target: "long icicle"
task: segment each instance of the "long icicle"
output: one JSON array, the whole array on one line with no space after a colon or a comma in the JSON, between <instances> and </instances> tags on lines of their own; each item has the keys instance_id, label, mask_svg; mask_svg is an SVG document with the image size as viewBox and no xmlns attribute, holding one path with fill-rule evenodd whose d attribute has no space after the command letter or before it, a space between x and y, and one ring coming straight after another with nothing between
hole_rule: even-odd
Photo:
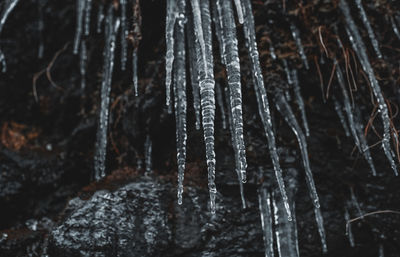
<instances>
[{"instance_id":1,"label":"long icicle","mask_svg":"<svg viewBox=\"0 0 400 257\"><path fill-rule=\"evenodd\" d=\"M121 37L121 70L125 70L126 69L126 65L128 52L128 46L127 42L128 30L126 18L126 10L127 0L120 0L120 7L121 27L120 33Z\"/></svg>"},{"instance_id":2,"label":"long icicle","mask_svg":"<svg viewBox=\"0 0 400 257\"><path fill-rule=\"evenodd\" d=\"M337 114L339 118L345 132L345 135L348 137L350 137L350 131L345 118L342 107L339 102L334 95L332 98L334 103L334 107Z\"/></svg>"},{"instance_id":3,"label":"long icicle","mask_svg":"<svg viewBox=\"0 0 400 257\"><path fill-rule=\"evenodd\" d=\"M230 97L230 102L231 106L235 141L234 147L237 147L239 161L240 167L239 166L242 182L246 183L246 171L247 165L243 132L242 103L241 81L240 68L238 49L238 43L236 35L236 29L232 6L230 1L225 1L217 0L216 2L217 16L218 14L223 21L221 34L224 34L221 38L223 41L219 44L223 44L224 53L222 53L225 60Z\"/></svg>"},{"instance_id":4,"label":"long icicle","mask_svg":"<svg viewBox=\"0 0 400 257\"><path fill-rule=\"evenodd\" d=\"M97 20L96 27L96 31L99 35L101 33L102 29L102 23L104 19L104 3L101 2L103 1L99 1L98 7Z\"/></svg>"},{"instance_id":5,"label":"long icicle","mask_svg":"<svg viewBox=\"0 0 400 257\"><path fill-rule=\"evenodd\" d=\"M234 0L235 5L238 17L238 20L240 24L243 24L244 22L244 18L241 2L241 0Z\"/></svg>"},{"instance_id":6,"label":"long icicle","mask_svg":"<svg viewBox=\"0 0 400 257\"><path fill-rule=\"evenodd\" d=\"M81 85L81 89L84 90L86 86L86 77L87 59L87 53L86 40L82 40L81 42L80 53L80 67Z\"/></svg>"},{"instance_id":7,"label":"long icicle","mask_svg":"<svg viewBox=\"0 0 400 257\"><path fill-rule=\"evenodd\" d=\"M91 15L92 5L92 0L86 0L85 8L85 12L84 29L84 34L85 36L89 36L90 32Z\"/></svg>"},{"instance_id":8,"label":"long icicle","mask_svg":"<svg viewBox=\"0 0 400 257\"><path fill-rule=\"evenodd\" d=\"M187 110L186 93L186 63L185 40L185 35L186 5L185 0L178 0L178 10L179 14L177 20L175 30L175 48L174 53L175 53L173 73L174 104L176 125L176 137L177 153L178 175L178 190L177 192L178 204L182 204L183 184L186 161L186 142L187 138L186 127L186 114Z\"/></svg>"},{"instance_id":9,"label":"long icicle","mask_svg":"<svg viewBox=\"0 0 400 257\"><path fill-rule=\"evenodd\" d=\"M321 240L322 247L324 252L327 252L326 238L322 215L320 209L319 199L309 162L307 145L305 136L302 130L295 117L290 105L285 98L283 91L276 86L274 93L274 101L278 110L281 114L292 130L296 136L298 141L300 150L302 157L303 164L306 176L306 180L311 198L313 202L316 221Z\"/></svg>"},{"instance_id":10,"label":"long icicle","mask_svg":"<svg viewBox=\"0 0 400 257\"><path fill-rule=\"evenodd\" d=\"M15 7L19 1L20 0L11 0L4 4L4 8L1 14L0 21L0 36L3 29L5 23L9 15ZM6 62L4 54L0 48L0 62L2 67L2 71L4 74L7 70Z\"/></svg>"},{"instance_id":11,"label":"long icicle","mask_svg":"<svg viewBox=\"0 0 400 257\"><path fill-rule=\"evenodd\" d=\"M382 53L381 53L378 41L376 38L370 23L367 15L362 4L362 1L360 0L355 0L357 7L359 10L361 18L362 21L367 30L369 38L370 38L372 45L375 51L378 58L381 59L382 57Z\"/></svg>"},{"instance_id":12,"label":"long icicle","mask_svg":"<svg viewBox=\"0 0 400 257\"><path fill-rule=\"evenodd\" d=\"M234 153L235 159L235 169L238 179L239 186L241 199L242 203L242 208L245 209L246 207L246 203L244 193L243 183L241 179L240 168L238 148L234 146L237 144L236 139L234 135L234 130L233 126L234 126L233 122L231 106L230 102L229 89L225 87L225 97L228 107L228 122L231 138Z\"/></svg>"},{"instance_id":13,"label":"long icicle","mask_svg":"<svg viewBox=\"0 0 400 257\"><path fill-rule=\"evenodd\" d=\"M273 236L272 213L271 208L272 210L271 196L268 190L265 186L261 186L259 190L258 189L259 208L263 233L264 246L265 250L265 257L274 257L274 253L273 244L274 243Z\"/></svg>"},{"instance_id":14,"label":"long icicle","mask_svg":"<svg viewBox=\"0 0 400 257\"><path fill-rule=\"evenodd\" d=\"M167 4L166 27L166 31L165 36L166 34L166 76L165 80L166 86L166 104L168 108L170 107L171 97L171 89L172 71L174 59L174 32L175 24L177 16L176 11L176 0L167 0Z\"/></svg>"},{"instance_id":15,"label":"long icicle","mask_svg":"<svg viewBox=\"0 0 400 257\"><path fill-rule=\"evenodd\" d=\"M201 126L201 117L200 113L201 109L200 97L199 84L199 76L197 64L197 61L195 45L195 35L189 31L187 31L188 51L189 51L188 55L189 59L190 74L190 78L192 90L193 102L193 108L195 112L195 126L197 130L199 130ZM187 30L193 28L193 23L192 19L188 19L187 24L188 22Z\"/></svg>"},{"instance_id":16,"label":"long icicle","mask_svg":"<svg viewBox=\"0 0 400 257\"><path fill-rule=\"evenodd\" d=\"M354 115L355 111L352 107L350 102L350 98L347 92L344 79L339 63L335 59L336 69L336 76L340 87L342 92L344 104L344 109L347 116L350 127L350 131L356 143L356 145L360 152L362 154L369 165L372 172L373 176L376 176L376 171L371 154L370 153L369 148L360 123L355 119Z\"/></svg>"},{"instance_id":17,"label":"long icicle","mask_svg":"<svg viewBox=\"0 0 400 257\"><path fill-rule=\"evenodd\" d=\"M290 26L291 32L297 46L299 51L299 54L306 69L308 70L309 68L309 66L306 54L305 53L303 45L300 37L300 33L298 29L292 21L290 24Z\"/></svg>"},{"instance_id":18,"label":"long icicle","mask_svg":"<svg viewBox=\"0 0 400 257\"><path fill-rule=\"evenodd\" d=\"M251 4L250 0L243 0L244 11L246 18L243 26L246 40L249 50L250 60L252 64L253 83L258 105L258 110L268 142L268 146L276 177L282 198L289 220L291 220L291 213L287 195L280 165L279 158L276 146L275 137L272 127L272 118L270 112L268 99L261 70L255 34L254 18L252 12Z\"/></svg>"},{"instance_id":19,"label":"long icicle","mask_svg":"<svg viewBox=\"0 0 400 257\"><path fill-rule=\"evenodd\" d=\"M215 182L215 167L216 163L214 147L214 132L215 106L215 90L214 92L215 83L213 69L212 39L211 34L211 20L208 1L202 0L200 6L200 11L196 15L200 15L202 32L195 32L196 27L195 23L198 22L198 17L194 17L194 13L192 14L193 24L193 28L187 31L195 34L195 46L197 61L200 94L203 132L206 150L206 158L208 170L208 183L210 198L210 209L212 214L215 214L216 210L215 200L217 192ZM200 41L204 41L204 49L203 48L203 43ZM203 55L203 49L206 52ZM193 5L191 9L195 9ZM199 38L203 35L203 39Z\"/></svg>"},{"instance_id":20,"label":"long icicle","mask_svg":"<svg viewBox=\"0 0 400 257\"><path fill-rule=\"evenodd\" d=\"M287 179L288 185L288 192L290 196L290 205L293 221L288 220L287 214L284 210L284 204L281 198L277 196L277 190L272 191L272 198L274 218L275 230L277 245L277 249L280 257L299 257L298 239L297 232L297 227L295 215L295 202L293 201L295 193L297 187L296 170L294 169L288 169L288 174Z\"/></svg>"},{"instance_id":21,"label":"long icicle","mask_svg":"<svg viewBox=\"0 0 400 257\"><path fill-rule=\"evenodd\" d=\"M104 50L103 78L102 82L101 91L101 98L99 119L97 133L94 162L95 175L94 176L96 180L98 180L105 176L105 167L107 144L107 136L109 112L110 95L112 79L112 75L114 63L114 59L115 45L116 34L119 28L119 19L114 20L113 7L114 6L110 5L107 15L106 23L105 36L106 40Z\"/></svg>"},{"instance_id":22,"label":"long icicle","mask_svg":"<svg viewBox=\"0 0 400 257\"><path fill-rule=\"evenodd\" d=\"M304 129L307 137L310 135L310 132L306 114L305 109L305 105L301 93L298 76L297 71L296 69L292 69L291 71L293 83L293 87L295 95L295 100L299 108Z\"/></svg>"},{"instance_id":23,"label":"long icicle","mask_svg":"<svg viewBox=\"0 0 400 257\"><path fill-rule=\"evenodd\" d=\"M84 13L86 1L84 0L75 0L77 1L76 6L77 10L76 15L77 15L76 20L76 28L74 41L73 48L73 52L74 54L78 54L79 50L79 48L82 36L82 29L83 25Z\"/></svg>"},{"instance_id":24,"label":"long icicle","mask_svg":"<svg viewBox=\"0 0 400 257\"><path fill-rule=\"evenodd\" d=\"M340 0L339 6L345 18L347 24L346 31L353 48L356 53L361 64L363 69L368 76L374 96L375 96L377 101L379 112L381 116L383 124L383 131L382 147L387 158L396 176L398 175L397 167L394 158L394 154L391 147L390 142L390 121L388 109L382 91L376 78L372 67L369 61L365 45L355 23L351 16L349 6L345 0Z\"/></svg>"}]
</instances>

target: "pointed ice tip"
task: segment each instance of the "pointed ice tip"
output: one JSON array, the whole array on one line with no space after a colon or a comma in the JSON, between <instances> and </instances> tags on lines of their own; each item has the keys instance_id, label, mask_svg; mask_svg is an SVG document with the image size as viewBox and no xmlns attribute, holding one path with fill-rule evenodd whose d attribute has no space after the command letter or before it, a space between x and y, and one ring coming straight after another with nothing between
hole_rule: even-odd
<instances>
[{"instance_id":1,"label":"pointed ice tip","mask_svg":"<svg viewBox=\"0 0 400 257\"><path fill-rule=\"evenodd\" d=\"M182 205L183 200L182 202L182 196L179 196L178 199L178 205Z\"/></svg>"}]
</instances>

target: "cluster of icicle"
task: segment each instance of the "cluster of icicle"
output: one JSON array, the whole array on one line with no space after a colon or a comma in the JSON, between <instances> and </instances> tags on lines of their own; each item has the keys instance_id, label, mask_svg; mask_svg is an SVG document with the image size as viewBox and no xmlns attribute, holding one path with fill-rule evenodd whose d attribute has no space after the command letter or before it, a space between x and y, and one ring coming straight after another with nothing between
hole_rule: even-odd
<instances>
[{"instance_id":1,"label":"cluster of icicle","mask_svg":"<svg viewBox=\"0 0 400 257\"><path fill-rule=\"evenodd\" d=\"M118 4L111 3L106 6L100 1L98 2L97 19L96 23L97 25L96 33L101 33L104 22L104 36L105 40L103 56L103 75L101 87L101 98L97 134L94 161L94 178L98 180L105 176L106 160L107 138L111 86L112 84L112 76L114 67L115 51L119 32L120 48L121 55L120 57L121 65L120 63L121 70L125 70L128 59L128 41L132 42L133 47L132 52L132 75L133 89L136 96L138 90L137 67L137 49L140 38L140 14L138 8L139 4L139 0L134 0L132 4L133 16L133 24L129 26L127 18L127 10L128 0L120 0ZM77 0L76 23L76 29L73 50L74 54L79 54L80 58L81 88L85 88L85 84L87 54L86 39L90 35L92 8L92 0ZM128 29L133 26L133 31Z\"/></svg>"},{"instance_id":2,"label":"cluster of icicle","mask_svg":"<svg viewBox=\"0 0 400 257\"><path fill-rule=\"evenodd\" d=\"M178 177L178 186L177 193L178 203L182 204L184 174L186 158L187 75L190 82L196 121L196 129L203 129L208 177L211 213L215 213L217 188L215 183L216 161L214 146L214 123L217 104L221 110L223 127L229 126L234 153L236 170L239 182L243 207L246 207L242 184L246 182L246 171L247 165L243 133L241 72L235 15L243 31L251 68L252 80L260 117L268 143L268 147L275 174L277 189L260 187L260 210L267 256L273 256L272 222L274 221L278 248L280 256L298 256L297 233L293 198L296 183L291 184L287 193L278 154L273 128L269 102L259 59L251 0L166 0L166 30L165 34L166 46L166 104L170 112L174 109L176 124L176 134ZM128 58L128 42L132 42L132 73L133 91L138 94L137 63L137 50L140 37L140 21L136 20L140 16L139 0L119 0L106 5L103 1L97 1L97 34L104 30L103 75L101 87L101 97L94 163L94 176L97 181L106 175L105 169L110 97L116 45L120 40L120 68L125 71ZM299 145L307 184L314 207L314 213L320 236L323 252L327 252L327 246L317 190L314 182L309 160L306 140L310 133L297 72L285 59L281 59L287 78L288 86L294 93L294 99L300 111L301 125L297 120L290 104L291 97L289 91L271 84L267 86L275 106L295 135ZM362 37L352 17L346 0L339 0L339 8L344 16L345 28L349 40L370 83L383 124L383 131L382 147L387 158L396 175L397 171L395 156L390 143L391 133L389 112L381 89L372 69ZM336 95L332 97L334 105L347 136L352 136L358 149L364 156L374 176L376 172L363 129L358 109L352 105L341 67L336 58L332 58L341 95L341 102ZM80 56L81 89L85 88L85 81L87 61L87 39L91 33L91 21L93 0L77 0L76 9L76 31L72 51ZM223 90L220 83L214 79L214 70L213 27L218 44L221 63L225 66L228 86ZM377 57L383 58L380 47L362 4L361 0L354 0ZM298 49L304 68L309 69L309 65L299 30L294 22L290 22L290 32ZM19 1L15 0L6 0L1 3L0 24L0 34L9 15ZM151 172L151 141L149 135L146 140L146 171ZM400 33L396 23L400 22L399 16L391 16L392 30L400 40ZM133 24L129 24L127 17L127 6L129 1L133 7ZM0 49L0 63L2 70L6 72L6 64L4 55ZM270 42L270 54L272 59L277 59L272 42ZM226 121L224 113L224 102L228 104ZM43 45L39 45L39 58L43 54ZM337 44L343 49L342 41L338 38ZM188 62L189 71L185 70Z\"/></svg>"}]
</instances>

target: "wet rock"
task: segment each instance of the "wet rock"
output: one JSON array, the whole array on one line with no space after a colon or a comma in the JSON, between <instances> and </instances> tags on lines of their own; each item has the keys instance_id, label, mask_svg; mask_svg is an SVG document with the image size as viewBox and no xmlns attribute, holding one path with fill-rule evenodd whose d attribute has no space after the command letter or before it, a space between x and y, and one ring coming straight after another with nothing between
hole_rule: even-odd
<instances>
[{"instance_id":1,"label":"wet rock","mask_svg":"<svg viewBox=\"0 0 400 257\"><path fill-rule=\"evenodd\" d=\"M261 230L259 217L257 213L257 206L251 199L246 210L241 210L239 199L230 195L218 194L218 204L217 215L212 217L208 208L208 190L201 188L187 187L184 196L184 201L182 205L178 205L175 198L176 190L175 186L168 182L158 181L148 178L140 179L113 190L98 189L89 199L78 197L70 200L66 209L63 220L51 232L49 238L49 256L201 256L262 256L263 251Z\"/></svg>"}]
</instances>

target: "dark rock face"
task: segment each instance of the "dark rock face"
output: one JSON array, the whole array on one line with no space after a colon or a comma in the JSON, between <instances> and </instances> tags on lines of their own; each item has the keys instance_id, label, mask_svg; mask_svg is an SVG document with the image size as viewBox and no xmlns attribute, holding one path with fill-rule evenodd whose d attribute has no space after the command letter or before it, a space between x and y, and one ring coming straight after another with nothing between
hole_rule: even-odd
<instances>
[{"instance_id":1,"label":"dark rock face","mask_svg":"<svg viewBox=\"0 0 400 257\"><path fill-rule=\"evenodd\" d=\"M263 251L259 217L253 209L258 207L249 202L249 210L242 211L236 199L219 195L218 209L216 217L211 217L207 207L208 193L204 190L191 187L187 188L182 206L177 205L173 196L176 190L170 183L162 184L151 179L145 178L118 188L114 191L102 190L96 191L87 201L78 197L70 200L64 214L64 220L49 233L49 248L48 252L50 256L196 256L262 256Z\"/></svg>"},{"instance_id":2,"label":"dark rock face","mask_svg":"<svg viewBox=\"0 0 400 257\"><path fill-rule=\"evenodd\" d=\"M50 233L50 253L55 256L158 256L160 252L166 249L171 238L171 230L167 221L167 207L162 197L165 192L164 186L149 180L144 180L139 182L126 185L112 192L104 190L97 191L87 200L83 200L78 197L70 200L66 209L66 219Z\"/></svg>"}]
</instances>

